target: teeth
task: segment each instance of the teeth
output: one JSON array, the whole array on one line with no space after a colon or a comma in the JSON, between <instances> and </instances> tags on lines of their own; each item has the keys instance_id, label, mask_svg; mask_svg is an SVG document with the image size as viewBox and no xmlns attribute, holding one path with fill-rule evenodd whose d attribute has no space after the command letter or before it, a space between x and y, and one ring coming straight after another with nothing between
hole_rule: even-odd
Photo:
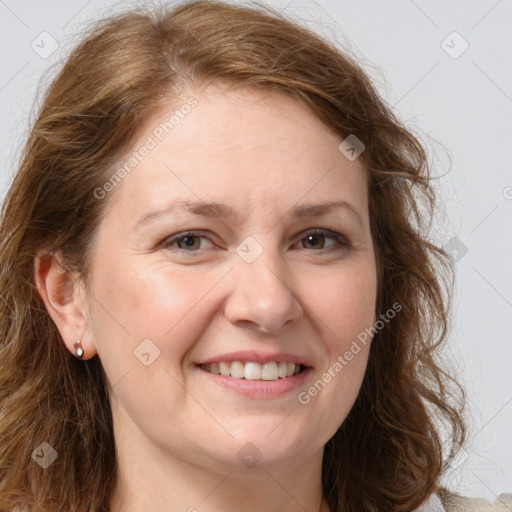
<instances>
[{"instance_id":1,"label":"teeth","mask_svg":"<svg viewBox=\"0 0 512 512\"><path fill-rule=\"evenodd\" d=\"M243 363L238 361L233 361L235 362L232 362L230 371L231 377L235 378L239 378L239 379L244 377L244 365Z\"/></svg>"},{"instance_id":2,"label":"teeth","mask_svg":"<svg viewBox=\"0 0 512 512\"><path fill-rule=\"evenodd\" d=\"M287 373L288 363L286 362L280 362L279 365L278 370L278 374L280 378L282 378L287 377Z\"/></svg>"},{"instance_id":3,"label":"teeth","mask_svg":"<svg viewBox=\"0 0 512 512\"><path fill-rule=\"evenodd\" d=\"M230 367L229 363L224 362L220 362L219 364L221 376L230 376Z\"/></svg>"},{"instance_id":4,"label":"teeth","mask_svg":"<svg viewBox=\"0 0 512 512\"><path fill-rule=\"evenodd\" d=\"M278 371L277 363L275 362L270 362L262 365L261 366L261 375L262 380L276 380L279 378Z\"/></svg>"},{"instance_id":5,"label":"teeth","mask_svg":"<svg viewBox=\"0 0 512 512\"><path fill-rule=\"evenodd\" d=\"M207 371L216 375L229 376L240 379L244 378L248 380L265 380L270 381L293 376L299 373L303 366L292 362L270 362L262 364L255 362L247 361L249 362L234 361L232 362L225 362L206 364L200 366Z\"/></svg>"},{"instance_id":6,"label":"teeth","mask_svg":"<svg viewBox=\"0 0 512 512\"><path fill-rule=\"evenodd\" d=\"M252 362L246 362L244 366L244 378L250 380L262 380L262 365L258 363Z\"/></svg>"}]
</instances>

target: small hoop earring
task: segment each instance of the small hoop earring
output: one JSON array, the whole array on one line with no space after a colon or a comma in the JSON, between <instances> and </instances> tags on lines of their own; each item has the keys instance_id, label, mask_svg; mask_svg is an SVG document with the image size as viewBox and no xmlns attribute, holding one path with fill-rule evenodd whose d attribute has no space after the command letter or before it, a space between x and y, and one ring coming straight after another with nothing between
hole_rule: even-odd
<instances>
[{"instance_id":1,"label":"small hoop earring","mask_svg":"<svg viewBox=\"0 0 512 512\"><path fill-rule=\"evenodd\" d=\"M82 347L81 346L81 340L78 340L74 345L75 350L77 358L82 359L84 354L84 351Z\"/></svg>"}]
</instances>

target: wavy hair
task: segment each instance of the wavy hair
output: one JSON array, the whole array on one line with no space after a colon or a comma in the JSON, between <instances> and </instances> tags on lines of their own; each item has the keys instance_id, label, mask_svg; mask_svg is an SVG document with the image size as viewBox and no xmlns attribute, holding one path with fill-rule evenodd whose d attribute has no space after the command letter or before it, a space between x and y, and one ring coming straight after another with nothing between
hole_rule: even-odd
<instances>
[{"instance_id":1,"label":"wavy hair","mask_svg":"<svg viewBox=\"0 0 512 512\"><path fill-rule=\"evenodd\" d=\"M443 489L438 482L466 438L464 390L439 358L439 348L447 337L454 270L450 256L428 238L436 203L429 162L424 148L381 98L363 70L349 54L301 24L264 5L235 5L220 1L198 0L178 3L174 8L134 9L97 21L72 52L45 92L2 207L0 229L0 510L38 510L106 512L117 472L112 416L102 367L98 356L83 362L70 355L34 284L34 260L37 255L57 255L66 269L78 272L87 285L95 236L107 203L96 198L93 192L108 179L110 169L129 149L142 125L165 104L191 88L217 83L282 92L309 106L318 118L342 137L353 134L365 144L360 158L368 174L371 233L377 255L378 279L377 314L399 302L404 310L375 334L361 390L345 421L325 446L322 471L323 490L331 511L392 512L414 510L433 493ZM59 453L53 464L43 470L31 457L44 440ZM445 436L451 452L445 454Z\"/></svg>"}]
</instances>

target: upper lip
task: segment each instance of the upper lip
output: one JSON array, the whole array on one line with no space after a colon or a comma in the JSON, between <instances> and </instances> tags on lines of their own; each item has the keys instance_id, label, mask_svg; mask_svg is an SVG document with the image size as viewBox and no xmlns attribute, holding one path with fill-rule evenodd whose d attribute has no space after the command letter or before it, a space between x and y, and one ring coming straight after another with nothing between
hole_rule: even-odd
<instances>
[{"instance_id":1,"label":"upper lip","mask_svg":"<svg viewBox=\"0 0 512 512\"><path fill-rule=\"evenodd\" d=\"M199 365L223 362L229 362L238 361L245 362L249 361L254 362L264 363L276 361L277 362L292 362L296 364L300 364L306 366L311 366L311 364L303 357L290 353L279 352L275 353L266 353L255 351L245 350L247 351L242 351L232 352L209 358L195 364Z\"/></svg>"}]
</instances>

